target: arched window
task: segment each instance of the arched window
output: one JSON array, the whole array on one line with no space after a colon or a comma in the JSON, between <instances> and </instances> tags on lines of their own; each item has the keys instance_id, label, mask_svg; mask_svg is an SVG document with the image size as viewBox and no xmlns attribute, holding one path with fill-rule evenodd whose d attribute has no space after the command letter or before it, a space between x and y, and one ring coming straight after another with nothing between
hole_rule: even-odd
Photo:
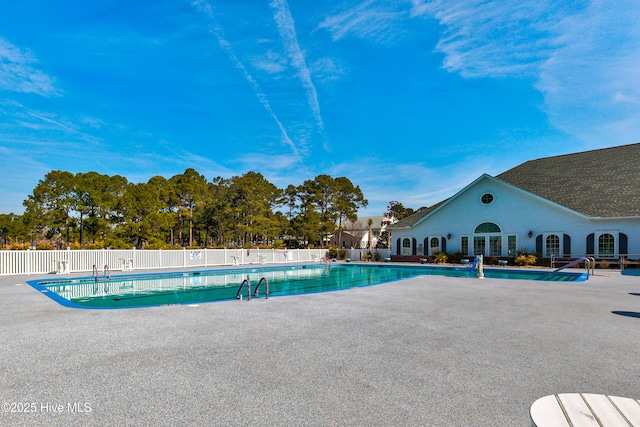
<instances>
[{"instance_id":1,"label":"arched window","mask_svg":"<svg viewBox=\"0 0 640 427\"><path fill-rule=\"evenodd\" d=\"M606 233L600 235L598 239L598 256L605 257L611 257L615 255L615 243L614 236L610 234Z\"/></svg>"},{"instance_id":2,"label":"arched window","mask_svg":"<svg viewBox=\"0 0 640 427\"><path fill-rule=\"evenodd\" d=\"M478 234L487 233L497 233L501 232L501 228L494 223L486 222L477 226L474 232Z\"/></svg>"},{"instance_id":3,"label":"arched window","mask_svg":"<svg viewBox=\"0 0 640 427\"><path fill-rule=\"evenodd\" d=\"M404 238L402 242L402 255L411 255L411 240L408 238Z\"/></svg>"},{"instance_id":4,"label":"arched window","mask_svg":"<svg viewBox=\"0 0 640 427\"><path fill-rule=\"evenodd\" d=\"M440 251L440 239L436 237L434 237L430 239L430 254L434 255L433 254Z\"/></svg>"},{"instance_id":5,"label":"arched window","mask_svg":"<svg viewBox=\"0 0 640 427\"><path fill-rule=\"evenodd\" d=\"M558 236L554 234L551 234L546 237L546 245L545 243L546 255L547 257L556 256L560 256L560 240Z\"/></svg>"}]
</instances>

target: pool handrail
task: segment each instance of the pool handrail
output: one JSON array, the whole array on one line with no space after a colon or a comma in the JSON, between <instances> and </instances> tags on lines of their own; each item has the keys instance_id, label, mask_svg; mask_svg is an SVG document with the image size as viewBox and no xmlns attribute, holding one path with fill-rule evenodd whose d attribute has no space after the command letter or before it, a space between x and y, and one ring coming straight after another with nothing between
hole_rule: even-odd
<instances>
[{"instance_id":1,"label":"pool handrail","mask_svg":"<svg viewBox=\"0 0 640 427\"><path fill-rule=\"evenodd\" d=\"M242 299L241 293L245 283L247 284L248 292L247 294L248 298L246 299L250 300L251 298L251 284L248 277L247 278L243 280L237 292L236 297L238 299Z\"/></svg>"},{"instance_id":2,"label":"pool handrail","mask_svg":"<svg viewBox=\"0 0 640 427\"><path fill-rule=\"evenodd\" d=\"M256 297L260 294L259 293L260 284L264 281L265 285L265 299L268 299L269 295L269 285L268 280L264 277L262 277L259 281L255 288L253 296Z\"/></svg>"},{"instance_id":3,"label":"pool handrail","mask_svg":"<svg viewBox=\"0 0 640 427\"><path fill-rule=\"evenodd\" d=\"M98 270L96 264L93 265L93 270L95 278L95 282L97 283L99 278L99 275Z\"/></svg>"},{"instance_id":4,"label":"pool handrail","mask_svg":"<svg viewBox=\"0 0 640 427\"><path fill-rule=\"evenodd\" d=\"M594 270L596 262L595 257L581 257L577 259L554 270L554 273L564 269L578 264L584 261L587 274L588 276L591 269L591 275L594 275Z\"/></svg>"},{"instance_id":5,"label":"pool handrail","mask_svg":"<svg viewBox=\"0 0 640 427\"><path fill-rule=\"evenodd\" d=\"M108 281L109 280L110 282L110 269L108 265L109 264L105 264L104 269L104 273Z\"/></svg>"}]
</instances>

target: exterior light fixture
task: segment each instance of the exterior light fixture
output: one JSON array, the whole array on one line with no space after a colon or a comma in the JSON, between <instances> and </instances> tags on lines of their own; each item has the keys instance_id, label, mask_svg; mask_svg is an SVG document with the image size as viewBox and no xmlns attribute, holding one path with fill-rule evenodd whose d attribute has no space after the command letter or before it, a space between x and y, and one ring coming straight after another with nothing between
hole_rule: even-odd
<instances>
[{"instance_id":1,"label":"exterior light fixture","mask_svg":"<svg viewBox=\"0 0 640 427\"><path fill-rule=\"evenodd\" d=\"M451 234L449 232L446 237L447 237L447 241L448 240L451 238Z\"/></svg>"},{"instance_id":2,"label":"exterior light fixture","mask_svg":"<svg viewBox=\"0 0 640 427\"><path fill-rule=\"evenodd\" d=\"M533 236L533 232L530 230L528 233L528 237L531 238Z\"/></svg>"}]
</instances>

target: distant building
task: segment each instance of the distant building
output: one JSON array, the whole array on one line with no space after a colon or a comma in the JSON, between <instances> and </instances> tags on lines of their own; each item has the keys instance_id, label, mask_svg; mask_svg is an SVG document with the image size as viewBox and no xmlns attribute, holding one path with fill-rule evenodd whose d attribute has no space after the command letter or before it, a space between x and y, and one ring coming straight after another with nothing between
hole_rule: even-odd
<instances>
[{"instance_id":1,"label":"distant building","mask_svg":"<svg viewBox=\"0 0 640 427\"><path fill-rule=\"evenodd\" d=\"M390 226L393 238L392 253L396 255L420 256L431 255L437 252L460 252L469 256L480 254L499 257L513 257L519 252L540 253L543 257L560 256L568 257L591 256L602 258L616 258L621 255L640 255L640 143L528 161L495 177L485 174L476 179L452 197L427 208L422 209Z\"/></svg>"},{"instance_id":2,"label":"distant building","mask_svg":"<svg viewBox=\"0 0 640 427\"><path fill-rule=\"evenodd\" d=\"M364 249L369 248L369 226L368 228L369 218L372 222L371 227L371 247L374 248L377 246L381 233L385 231L392 220L385 216L368 216L364 217L360 217L354 222L348 221L343 224L344 230L340 233L335 233L330 239L330 245L342 248L360 248Z\"/></svg>"}]
</instances>

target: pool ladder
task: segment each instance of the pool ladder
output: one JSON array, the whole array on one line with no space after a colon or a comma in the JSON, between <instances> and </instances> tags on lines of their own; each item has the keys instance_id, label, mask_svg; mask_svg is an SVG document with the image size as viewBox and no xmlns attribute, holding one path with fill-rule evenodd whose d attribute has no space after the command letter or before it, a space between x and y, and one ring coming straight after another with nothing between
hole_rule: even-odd
<instances>
[{"instance_id":1,"label":"pool ladder","mask_svg":"<svg viewBox=\"0 0 640 427\"><path fill-rule=\"evenodd\" d=\"M590 273L593 277L596 263L595 257L581 257L554 270L554 273L564 269L578 264L584 262L587 275L588 277Z\"/></svg>"},{"instance_id":2,"label":"pool ladder","mask_svg":"<svg viewBox=\"0 0 640 427\"><path fill-rule=\"evenodd\" d=\"M250 300L252 295L251 284L248 276L241 284L237 292L236 298L242 300L242 291L245 284L247 285L247 300ZM259 290L260 286L264 281L265 287L265 299L268 299L269 293L269 285L268 280L264 277L262 277L257 284L253 293L253 296L256 297L259 295Z\"/></svg>"},{"instance_id":3,"label":"pool ladder","mask_svg":"<svg viewBox=\"0 0 640 427\"><path fill-rule=\"evenodd\" d=\"M105 294L110 292L109 286L110 284L110 270L108 265L104 265L104 274L107 280L104 283L104 288L103 290ZM93 287L93 291L96 295L99 291L99 272L97 267L94 263L93 268L95 282Z\"/></svg>"},{"instance_id":4,"label":"pool ladder","mask_svg":"<svg viewBox=\"0 0 640 427\"><path fill-rule=\"evenodd\" d=\"M110 281L110 270L108 265L106 264L105 263L104 270L104 274L108 281ZM95 283L99 281L99 272L97 267L94 263L93 268L93 270L95 279Z\"/></svg>"}]
</instances>

